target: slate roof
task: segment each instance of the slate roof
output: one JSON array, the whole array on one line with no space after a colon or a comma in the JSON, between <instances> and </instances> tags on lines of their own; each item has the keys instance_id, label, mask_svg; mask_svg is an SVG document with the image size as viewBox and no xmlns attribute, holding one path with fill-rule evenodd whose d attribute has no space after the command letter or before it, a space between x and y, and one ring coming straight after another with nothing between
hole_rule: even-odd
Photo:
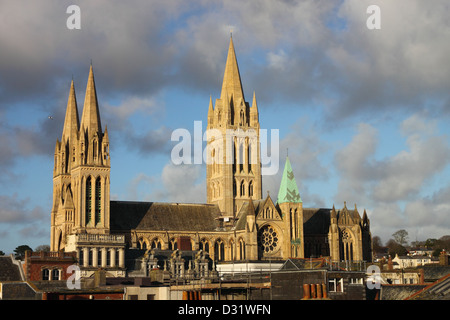
<instances>
[{"instance_id":1,"label":"slate roof","mask_svg":"<svg viewBox=\"0 0 450 320\"><path fill-rule=\"evenodd\" d=\"M442 278L430 285L420 290L406 299L411 300L450 300L450 273L448 275Z\"/></svg>"},{"instance_id":2,"label":"slate roof","mask_svg":"<svg viewBox=\"0 0 450 320\"><path fill-rule=\"evenodd\" d=\"M207 204L192 204L170 203L146 202L118 201L110 201L110 229L116 232L124 230L127 231L135 229L141 230L182 231L214 231L219 225L217 220L221 215L218 206Z\"/></svg>"},{"instance_id":3,"label":"slate roof","mask_svg":"<svg viewBox=\"0 0 450 320\"><path fill-rule=\"evenodd\" d=\"M303 208L304 218L304 235L323 234L328 234L329 230L330 222L330 213L331 209L327 209L321 208L320 209L314 208Z\"/></svg>"},{"instance_id":4,"label":"slate roof","mask_svg":"<svg viewBox=\"0 0 450 320\"><path fill-rule=\"evenodd\" d=\"M380 300L404 300L419 291L426 287L426 285L382 285L381 288Z\"/></svg>"},{"instance_id":5,"label":"slate roof","mask_svg":"<svg viewBox=\"0 0 450 320\"><path fill-rule=\"evenodd\" d=\"M248 213L249 202L244 202L238 214L238 221L237 221L235 229L238 230L244 230L246 225L246 219L249 212ZM255 216L264 205L267 199L268 198L261 200L253 200L254 211Z\"/></svg>"},{"instance_id":6,"label":"slate roof","mask_svg":"<svg viewBox=\"0 0 450 320\"><path fill-rule=\"evenodd\" d=\"M450 274L450 266L432 265L426 265L421 267L424 271L424 278L426 282L433 282Z\"/></svg>"},{"instance_id":7,"label":"slate roof","mask_svg":"<svg viewBox=\"0 0 450 320\"><path fill-rule=\"evenodd\" d=\"M0 259L0 281L22 281L21 275L19 270L19 266L13 263L12 261L12 257L10 256L1 256Z\"/></svg>"}]
</instances>

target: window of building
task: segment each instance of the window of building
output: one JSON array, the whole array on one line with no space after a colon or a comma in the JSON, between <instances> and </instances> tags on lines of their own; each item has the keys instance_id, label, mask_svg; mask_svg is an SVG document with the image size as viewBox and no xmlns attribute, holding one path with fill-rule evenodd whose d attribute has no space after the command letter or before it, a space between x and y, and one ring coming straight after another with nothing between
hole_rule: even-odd
<instances>
[{"instance_id":1,"label":"window of building","mask_svg":"<svg viewBox=\"0 0 450 320\"><path fill-rule=\"evenodd\" d=\"M279 239L279 237L276 231L272 226L268 225L264 227L259 231L259 245L263 253L271 253L276 250L278 245Z\"/></svg>"},{"instance_id":2,"label":"window of building","mask_svg":"<svg viewBox=\"0 0 450 320\"><path fill-rule=\"evenodd\" d=\"M90 222L91 218L92 197L92 192L91 177L88 177L86 181L86 223L87 224Z\"/></svg>"},{"instance_id":3,"label":"window of building","mask_svg":"<svg viewBox=\"0 0 450 320\"><path fill-rule=\"evenodd\" d=\"M176 239L175 238L171 238L173 239L170 239L169 244L169 250L177 250L178 248L178 243Z\"/></svg>"},{"instance_id":4,"label":"window of building","mask_svg":"<svg viewBox=\"0 0 450 320\"><path fill-rule=\"evenodd\" d=\"M44 281L50 280L50 270L48 269L43 269L42 272L42 280L46 280Z\"/></svg>"},{"instance_id":5,"label":"window of building","mask_svg":"<svg viewBox=\"0 0 450 320\"><path fill-rule=\"evenodd\" d=\"M343 279L341 278L331 278L333 279L329 279L329 292L343 292Z\"/></svg>"},{"instance_id":6,"label":"window of building","mask_svg":"<svg viewBox=\"0 0 450 320\"><path fill-rule=\"evenodd\" d=\"M96 180L95 185L95 223L97 224L101 222L101 181L99 176Z\"/></svg>"},{"instance_id":7,"label":"window of building","mask_svg":"<svg viewBox=\"0 0 450 320\"><path fill-rule=\"evenodd\" d=\"M161 246L161 241L158 239L156 239L152 241L151 245L151 249L161 249L162 245Z\"/></svg>"},{"instance_id":8,"label":"window of building","mask_svg":"<svg viewBox=\"0 0 450 320\"><path fill-rule=\"evenodd\" d=\"M363 279L361 278L350 278L350 284L363 284Z\"/></svg>"},{"instance_id":9,"label":"window of building","mask_svg":"<svg viewBox=\"0 0 450 320\"><path fill-rule=\"evenodd\" d=\"M215 260L218 261L223 261L225 258L224 254L225 256L224 244L222 240L220 239L218 239L215 244L214 247Z\"/></svg>"},{"instance_id":10,"label":"window of building","mask_svg":"<svg viewBox=\"0 0 450 320\"><path fill-rule=\"evenodd\" d=\"M242 238L241 240L240 238L239 245L239 252L240 258L241 260L245 260L246 256L245 258L245 243Z\"/></svg>"},{"instance_id":11,"label":"window of building","mask_svg":"<svg viewBox=\"0 0 450 320\"><path fill-rule=\"evenodd\" d=\"M60 277L60 270L58 269L53 269L51 275L51 280L61 280Z\"/></svg>"},{"instance_id":12,"label":"window of building","mask_svg":"<svg viewBox=\"0 0 450 320\"><path fill-rule=\"evenodd\" d=\"M209 253L209 243L206 239L202 239L199 244L199 249L201 250Z\"/></svg>"},{"instance_id":13,"label":"window of building","mask_svg":"<svg viewBox=\"0 0 450 320\"><path fill-rule=\"evenodd\" d=\"M244 180L242 180L240 186L240 196L245 196L245 185Z\"/></svg>"}]
</instances>

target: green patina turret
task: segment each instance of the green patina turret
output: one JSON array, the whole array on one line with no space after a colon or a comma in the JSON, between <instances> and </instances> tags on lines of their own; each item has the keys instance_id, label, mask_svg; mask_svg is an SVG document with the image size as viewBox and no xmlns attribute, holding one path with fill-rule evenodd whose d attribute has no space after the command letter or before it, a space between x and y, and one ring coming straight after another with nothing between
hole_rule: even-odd
<instances>
[{"instance_id":1,"label":"green patina turret","mask_svg":"<svg viewBox=\"0 0 450 320\"><path fill-rule=\"evenodd\" d=\"M278 195L277 204L289 202L292 203L303 203L299 193L296 181L294 177L293 171L288 157L287 156L282 178Z\"/></svg>"}]
</instances>

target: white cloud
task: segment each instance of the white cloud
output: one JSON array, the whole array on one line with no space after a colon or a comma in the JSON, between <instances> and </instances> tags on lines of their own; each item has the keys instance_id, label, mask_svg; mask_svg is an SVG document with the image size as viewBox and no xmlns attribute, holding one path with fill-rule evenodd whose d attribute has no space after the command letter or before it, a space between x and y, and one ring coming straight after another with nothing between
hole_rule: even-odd
<instances>
[{"instance_id":1,"label":"white cloud","mask_svg":"<svg viewBox=\"0 0 450 320\"><path fill-rule=\"evenodd\" d=\"M446 229L442 227L448 224L446 217L450 208L450 203L443 194L448 194L449 186L431 197L425 193L433 178L444 172L450 162L450 147L445 137L438 132L435 121L426 118L421 115L413 115L402 122L399 127L402 133L406 135L406 148L391 156L380 160L375 157L376 151L379 143L378 130L367 124L360 124L356 134L348 145L336 153L335 160L340 178L338 191L336 198L343 201L353 199L372 212L371 220L376 222L376 227L372 233L381 232L385 236L390 237L389 232L408 227L415 228L420 226L429 230L434 229L434 234Z\"/></svg>"}]
</instances>

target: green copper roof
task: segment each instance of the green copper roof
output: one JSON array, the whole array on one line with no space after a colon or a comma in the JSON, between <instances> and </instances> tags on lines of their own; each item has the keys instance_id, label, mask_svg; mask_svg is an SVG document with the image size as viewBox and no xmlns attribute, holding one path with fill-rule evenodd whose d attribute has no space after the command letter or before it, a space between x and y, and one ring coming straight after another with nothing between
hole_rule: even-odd
<instances>
[{"instance_id":1,"label":"green copper roof","mask_svg":"<svg viewBox=\"0 0 450 320\"><path fill-rule=\"evenodd\" d=\"M298 189L294 176L290 163L289 159L287 156L282 178L278 195L277 203L283 203L287 202L294 203L302 203L302 201Z\"/></svg>"}]
</instances>

